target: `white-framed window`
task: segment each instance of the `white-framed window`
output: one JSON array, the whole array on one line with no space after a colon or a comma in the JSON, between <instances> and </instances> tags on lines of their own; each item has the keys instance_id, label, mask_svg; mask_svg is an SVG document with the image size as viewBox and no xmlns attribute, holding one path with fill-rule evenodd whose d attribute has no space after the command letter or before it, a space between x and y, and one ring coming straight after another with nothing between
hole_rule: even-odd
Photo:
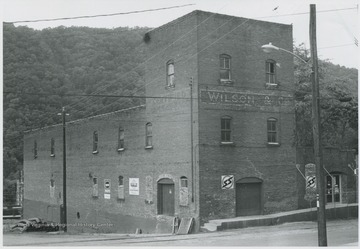
<instances>
[{"instance_id":1,"label":"white-framed window","mask_svg":"<svg viewBox=\"0 0 360 249\"><path fill-rule=\"evenodd\" d=\"M123 151L125 149L124 144L124 138L125 132L123 127L121 126L119 126L118 137L118 151Z\"/></svg>"},{"instance_id":2,"label":"white-framed window","mask_svg":"<svg viewBox=\"0 0 360 249\"><path fill-rule=\"evenodd\" d=\"M153 147L153 143L152 138L153 138L152 133L152 122L151 124L150 122L146 124L145 131L146 136L145 147L146 148L148 149Z\"/></svg>"},{"instance_id":3,"label":"white-framed window","mask_svg":"<svg viewBox=\"0 0 360 249\"><path fill-rule=\"evenodd\" d=\"M175 87L175 68L173 60L169 60L171 61L168 61L166 65L167 75L167 87Z\"/></svg>"},{"instance_id":4,"label":"white-framed window","mask_svg":"<svg viewBox=\"0 0 360 249\"><path fill-rule=\"evenodd\" d=\"M95 131L93 133L93 154L99 153L98 152L98 133L99 132Z\"/></svg>"},{"instance_id":5,"label":"white-framed window","mask_svg":"<svg viewBox=\"0 0 360 249\"><path fill-rule=\"evenodd\" d=\"M277 144L279 143L278 138L278 128L277 119L273 118L269 118L267 121L267 140L268 144Z\"/></svg>"},{"instance_id":6,"label":"white-framed window","mask_svg":"<svg viewBox=\"0 0 360 249\"><path fill-rule=\"evenodd\" d=\"M229 55L225 54L221 54L220 57L220 82L231 82L231 58Z\"/></svg>"},{"instance_id":7,"label":"white-framed window","mask_svg":"<svg viewBox=\"0 0 360 249\"><path fill-rule=\"evenodd\" d=\"M229 116L225 116L221 117L221 143L232 143L232 118Z\"/></svg>"},{"instance_id":8,"label":"white-framed window","mask_svg":"<svg viewBox=\"0 0 360 249\"><path fill-rule=\"evenodd\" d=\"M276 62L273 60L267 60L266 63L266 82L267 84L276 85Z\"/></svg>"}]
</instances>

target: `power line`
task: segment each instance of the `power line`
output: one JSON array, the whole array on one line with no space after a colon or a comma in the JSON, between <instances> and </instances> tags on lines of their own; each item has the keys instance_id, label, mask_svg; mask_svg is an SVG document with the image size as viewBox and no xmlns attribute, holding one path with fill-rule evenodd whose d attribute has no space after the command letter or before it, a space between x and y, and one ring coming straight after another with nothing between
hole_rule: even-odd
<instances>
[{"instance_id":1,"label":"power line","mask_svg":"<svg viewBox=\"0 0 360 249\"><path fill-rule=\"evenodd\" d=\"M2 23L9 24L21 23L38 22L55 21L62 20L81 19L85 18L104 17L120 15L134 14L138 13L151 12L155 11L171 9L178 8L195 5L196 4L185 4L187 5L183 5L168 7L154 9L150 9L137 11L133 11L117 13L107 14L93 15L81 16L69 17L61 18L43 19L31 20L27 20L8 22L4 22Z\"/></svg>"}]
</instances>

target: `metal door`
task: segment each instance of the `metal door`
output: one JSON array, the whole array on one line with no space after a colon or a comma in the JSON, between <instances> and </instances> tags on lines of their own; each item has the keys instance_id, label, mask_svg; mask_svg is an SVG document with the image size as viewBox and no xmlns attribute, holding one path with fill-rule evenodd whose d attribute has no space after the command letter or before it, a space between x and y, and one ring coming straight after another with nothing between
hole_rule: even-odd
<instances>
[{"instance_id":1,"label":"metal door","mask_svg":"<svg viewBox=\"0 0 360 249\"><path fill-rule=\"evenodd\" d=\"M237 183L236 186L236 216L256 215L261 214L261 182L253 182L251 183Z\"/></svg>"}]
</instances>

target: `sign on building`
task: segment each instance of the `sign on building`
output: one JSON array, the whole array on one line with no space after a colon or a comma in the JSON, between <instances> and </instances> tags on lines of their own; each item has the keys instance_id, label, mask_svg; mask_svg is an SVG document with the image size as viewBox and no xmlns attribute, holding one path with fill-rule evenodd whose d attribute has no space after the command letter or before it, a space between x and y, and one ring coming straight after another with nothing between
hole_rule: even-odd
<instances>
[{"instance_id":1,"label":"sign on building","mask_svg":"<svg viewBox=\"0 0 360 249\"><path fill-rule=\"evenodd\" d=\"M111 180L109 179L104 179L104 199L110 199L111 197Z\"/></svg>"},{"instance_id":2,"label":"sign on building","mask_svg":"<svg viewBox=\"0 0 360 249\"><path fill-rule=\"evenodd\" d=\"M224 189L233 189L234 187L234 176L232 175L225 175L221 176L221 188Z\"/></svg>"},{"instance_id":3,"label":"sign on building","mask_svg":"<svg viewBox=\"0 0 360 249\"><path fill-rule=\"evenodd\" d=\"M306 191L304 199L310 201L315 200L316 198L316 173L315 164L306 164L305 167L305 177L306 181L305 186L306 189L304 190Z\"/></svg>"},{"instance_id":4,"label":"sign on building","mask_svg":"<svg viewBox=\"0 0 360 249\"><path fill-rule=\"evenodd\" d=\"M139 178L129 178L129 195L139 195Z\"/></svg>"}]
</instances>

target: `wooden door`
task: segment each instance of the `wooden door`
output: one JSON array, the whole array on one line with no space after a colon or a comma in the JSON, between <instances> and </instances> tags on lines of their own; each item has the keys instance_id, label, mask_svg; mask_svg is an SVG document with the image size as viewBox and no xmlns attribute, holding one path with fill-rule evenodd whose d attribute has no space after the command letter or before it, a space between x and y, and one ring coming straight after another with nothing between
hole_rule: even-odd
<instances>
[{"instance_id":1,"label":"wooden door","mask_svg":"<svg viewBox=\"0 0 360 249\"><path fill-rule=\"evenodd\" d=\"M236 216L256 215L261 214L261 182L254 182L252 183L237 183L236 186Z\"/></svg>"},{"instance_id":2,"label":"wooden door","mask_svg":"<svg viewBox=\"0 0 360 249\"><path fill-rule=\"evenodd\" d=\"M158 186L158 214L173 216L175 212L175 207L174 188L174 184L163 184L159 183Z\"/></svg>"}]
</instances>

